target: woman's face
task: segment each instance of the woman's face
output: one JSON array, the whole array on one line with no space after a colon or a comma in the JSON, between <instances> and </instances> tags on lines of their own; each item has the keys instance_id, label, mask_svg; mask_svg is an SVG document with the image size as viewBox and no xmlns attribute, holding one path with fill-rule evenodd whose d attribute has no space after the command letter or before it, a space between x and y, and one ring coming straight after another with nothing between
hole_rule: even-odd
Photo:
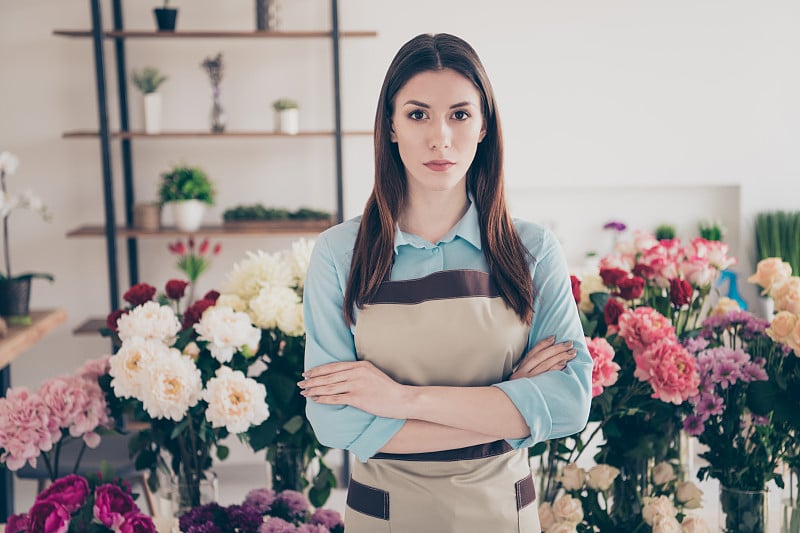
<instances>
[{"instance_id":1,"label":"woman's face","mask_svg":"<svg viewBox=\"0 0 800 533\"><path fill-rule=\"evenodd\" d=\"M446 69L439 71L424 71L411 78L395 96L391 140L396 143L406 171L409 190L445 191L463 185L466 174L474 158L478 144L485 136L485 124L482 116L480 93L470 80L453 70Z\"/></svg>"}]
</instances>

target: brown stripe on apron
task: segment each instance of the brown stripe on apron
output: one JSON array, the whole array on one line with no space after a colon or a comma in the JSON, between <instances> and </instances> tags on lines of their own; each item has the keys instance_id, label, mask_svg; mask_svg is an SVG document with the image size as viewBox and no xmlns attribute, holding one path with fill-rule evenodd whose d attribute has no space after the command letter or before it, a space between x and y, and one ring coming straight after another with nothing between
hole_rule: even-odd
<instances>
[{"instance_id":1,"label":"brown stripe on apron","mask_svg":"<svg viewBox=\"0 0 800 533\"><path fill-rule=\"evenodd\" d=\"M355 329L355 342L358 358L370 361L398 382L411 385L486 386L507 379L527 346L529 327L505 304L487 273L470 270L441 271L421 279L384 282L373 302L360 311ZM366 462L354 464L345 515L347 533L382 533L515 532L536 533L540 531L532 476L526 450L514 450L503 440L477 446L417 454L378 454Z\"/></svg>"}]
</instances>

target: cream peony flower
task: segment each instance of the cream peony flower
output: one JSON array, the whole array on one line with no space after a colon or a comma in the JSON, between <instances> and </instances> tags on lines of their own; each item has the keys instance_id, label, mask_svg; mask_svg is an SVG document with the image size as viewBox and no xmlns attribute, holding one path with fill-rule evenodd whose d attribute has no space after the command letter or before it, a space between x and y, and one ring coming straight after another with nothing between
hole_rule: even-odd
<instances>
[{"instance_id":1,"label":"cream peony flower","mask_svg":"<svg viewBox=\"0 0 800 533\"><path fill-rule=\"evenodd\" d=\"M748 277L747 281L758 285L763 288L762 295L766 295L770 292L774 285L780 284L791 276L792 272L791 266L788 262L784 262L781 258L772 257L758 261L756 273Z\"/></svg>"},{"instance_id":2,"label":"cream peony flower","mask_svg":"<svg viewBox=\"0 0 800 533\"><path fill-rule=\"evenodd\" d=\"M263 288L254 299L250 301L251 318L254 324L263 329L271 329L277 327L278 317L281 313L285 313L286 308L293 308L300 303L300 299L296 292L290 288L285 286L269 286Z\"/></svg>"},{"instance_id":3,"label":"cream peony flower","mask_svg":"<svg viewBox=\"0 0 800 533\"><path fill-rule=\"evenodd\" d=\"M248 258L234 265L233 269L227 276L227 280L223 288L223 294L232 293L237 295L245 301L249 301L257 297L262 288L269 286L290 287L293 282L293 274L291 265L278 254L269 254L262 251L256 252L247 252Z\"/></svg>"},{"instance_id":4,"label":"cream peony flower","mask_svg":"<svg viewBox=\"0 0 800 533\"><path fill-rule=\"evenodd\" d=\"M663 485L677 478L673 466L667 462L661 462L654 466L652 478L655 485Z\"/></svg>"},{"instance_id":5,"label":"cream peony flower","mask_svg":"<svg viewBox=\"0 0 800 533\"><path fill-rule=\"evenodd\" d=\"M276 322L278 328L287 335L297 337L305 334L303 307L302 302L297 304L285 307L279 310Z\"/></svg>"},{"instance_id":6,"label":"cream peony flower","mask_svg":"<svg viewBox=\"0 0 800 533\"><path fill-rule=\"evenodd\" d=\"M130 397L141 399L148 384L149 374L148 369L159 359L168 355L169 348L159 340L134 337L124 341L116 354L109 359L109 374L112 378L111 384L116 396L122 398Z\"/></svg>"},{"instance_id":7,"label":"cream peony flower","mask_svg":"<svg viewBox=\"0 0 800 533\"><path fill-rule=\"evenodd\" d=\"M676 494L677 501L683 504L686 509L696 509L701 507L703 492L692 482L689 481L678 484Z\"/></svg>"},{"instance_id":8,"label":"cream peony flower","mask_svg":"<svg viewBox=\"0 0 800 533\"><path fill-rule=\"evenodd\" d=\"M614 481L619 474L620 470L612 466L605 464L600 464L592 467L588 473L586 483L592 489L604 492L610 489Z\"/></svg>"},{"instance_id":9,"label":"cream peony flower","mask_svg":"<svg viewBox=\"0 0 800 533\"><path fill-rule=\"evenodd\" d=\"M550 528L554 525L556 519L551 504L546 502L540 505L538 509L539 520L542 531L548 532Z\"/></svg>"},{"instance_id":10,"label":"cream peony flower","mask_svg":"<svg viewBox=\"0 0 800 533\"><path fill-rule=\"evenodd\" d=\"M656 515L653 520L652 529L652 533L681 533L681 525L674 516Z\"/></svg>"},{"instance_id":11,"label":"cream peony flower","mask_svg":"<svg viewBox=\"0 0 800 533\"><path fill-rule=\"evenodd\" d=\"M314 247L315 241L302 238L292 243L292 250L288 254L288 261L291 267L294 280L293 285L299 288L303 288L310 260L312 251Z\"/></svg>"},{"instance_id":12,"label":"cream peony flower","mask_svg":"<svg viewBox=\"0 0 800 533\"><path fill-rule=\"evenodd\" d=\"M800 277L796 276L792 276L782 283L773 287L771 294L774 299L776 311L787 311L796 314L800 314Z\"/></svg>"},{"instance_id":13,"label":"cream peony flower","mask_svg":"<svg viewBox=\"0 0 800 533\"><path fill-rule=\"evenodd\" d=\"M588 275L581 276L581 300L579 304L579 309L585 313L593 312L594 306L590 299L590 294L597 292L608 292L608 288L604 285L601 277L597 274L590 274Z\"/></svg>"},{"instance_id":14,"label":"cream peony flower","mask_svg":"<svg viewBox=\"0 0 800 533\"><path fill-rule=\"evenodd\" d=\"M237 312L230 308L216 305L207 309L198 323L193 326L198 334L198 339L208 342L208 348L214 358L223 363L229 362L235 353L246 346L253 354L257 351L261 336L261 331L251 324L250 317L245 313Z\"/></svg>"},{"instance_id":15,"label":"cream peony flower","mask_svg":"<svg viewBox=\"0 0 800 533\"><path fill-rule=\"evenodd\" d=\"M221 294L217 300L216 305L219 306L229 307L233 309L238 312L248 312L248 303L239 296L235 294L227 293L229 294Z\"/></svg>"},{"instance_id":16,"label":"cream peony flower","mask_svg":"<svg viewBox=\"0 0 800 533\"><path fill-rule=\"evenodd\" d=\"M583 488L586 478L586 471L578 466L574 463L570 463L565 466L562 472L558 475L557 479L567 491L576 491Z\"/></svg>"},{"instance_id":17,"label":"cream peony flower","mask_svg":"<svg viewBox=\"0 0 800 533\"><path fill-rule=\"evenodd\" d=\"M200 400L202 392L202 383L200 370L196 367L192 359L182 355L177 349L168 349L167 353L161 357L150 361L147 369L148 381L142 392L141 400L144 408L151 417L158 418L165 418L180 422L185 416L188 410Z\"/></svg>"},{"instance_id":18,"label":"cream peony flower","mask_svg":"<svg viewBox=\"0 0 800 533\"><path fill-rule=\"evenodd\" d=\"M720 297L710 314L712 316L722 316L727 314L728 312L740 310L740 306L737 301L727 297Z\"/></svg>"},{"instance_id":19,"label":"cream peony flower","mask_svg":"<svg viewBox=\"0 0 800 533\"><path fill-rule=\"evenodd\" d=\"M557 522L566 522L574 526L581 522L583 520L584 514L580 500L567 495L561 495L552 505L552 510Z\"/></svg>"},{"instance_id":20,"label":"cream peony flower","mask_svg":"<svg viewBox=\"0 0 800 533\"><path fill-rule=\"evenodd\" d=\"M159 340L167 344L172 344L181 328L181 324L171 307L161 305L156 302L150 301L136 307L118 319L117 324L119 337L123 341L134 337Z\"/></svg>"},{"instance_id":21,"label":"cream peony flower","mask_svg":"<svg viewBox=\"0 0 800 533\"><path fill-rule=\"evenodd\" d=\"M208 404L206 412L206 419L215 427L225 427L231 433L237 434L245 432L252 425L259 425L268 418L269 412L266 402L266 390L264 385L246 377L241 371L232 371L229 367L223 366L217 371L217 376L208 381L202 397Z\"/></svg>"},{"instance_id":22,"label":"cream peony flower","mask_svg":"<svg viewBox=\"0 0 800 533\"><path fill-rule=\"evenodd\" d=\"M658 497L644 497L643 502L642 517L648 525L653 526L656 517L660 515L674 518L677 514L677 510L669 499L665 496L660 496Z\"/></svg>"},{"instance_id":23,"label":"cream peony flower","mask_svg":"<svg viewBox=\"0 0 800 533\"><path fill-rule=\"evenodd\" d=\"M682 529L682 533L712 533L708 525L703 518L692 516L686 516L681 524Z\"/></svg>"}]
</instances>

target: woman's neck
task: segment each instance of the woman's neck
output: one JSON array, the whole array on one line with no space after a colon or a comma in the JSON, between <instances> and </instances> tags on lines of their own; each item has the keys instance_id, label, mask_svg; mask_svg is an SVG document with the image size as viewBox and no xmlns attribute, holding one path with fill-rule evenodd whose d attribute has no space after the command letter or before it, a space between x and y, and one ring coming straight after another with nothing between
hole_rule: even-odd
<instances>
[{"instance_id":1,"label":"woman's neck","mask_svg":"<svg viewBox=\"0 0 800 533\"><path fill-rule=\"evenodd\" d=\"M447 234L464 215L469 207L470 203L465 189L458 190L429 192L423 195L409 191L408 200L398 220L399 227L402 231L416 235L434 244Z\"/></svg>"}]
</instances>

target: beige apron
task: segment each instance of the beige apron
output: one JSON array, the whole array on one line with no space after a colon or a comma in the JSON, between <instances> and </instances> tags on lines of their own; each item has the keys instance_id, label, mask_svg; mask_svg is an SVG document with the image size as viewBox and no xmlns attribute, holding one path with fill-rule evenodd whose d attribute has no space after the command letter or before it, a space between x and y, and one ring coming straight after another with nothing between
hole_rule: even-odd
<instances>
[{"instance_id":1,"label":"beige apron","mask_svg":"<svg viewBox=\"0 0 800 533\"><path fill-rule=\"evenodd\" d=\"M452 270L439 272L414 280L384 282L374 302L360 310L354 334L358 358L370 361L400 383L424 386L486 386L507 379L526 348L529 328L504 302L487 273L473 270ZM354 465L347 498L345 525L346 533L382 533L515 532L538 533L540 529L533 482L526 449L514 450L503 440L479 446L419 454L379 454L364 463Z\"/></svg>"}]
</instances>

